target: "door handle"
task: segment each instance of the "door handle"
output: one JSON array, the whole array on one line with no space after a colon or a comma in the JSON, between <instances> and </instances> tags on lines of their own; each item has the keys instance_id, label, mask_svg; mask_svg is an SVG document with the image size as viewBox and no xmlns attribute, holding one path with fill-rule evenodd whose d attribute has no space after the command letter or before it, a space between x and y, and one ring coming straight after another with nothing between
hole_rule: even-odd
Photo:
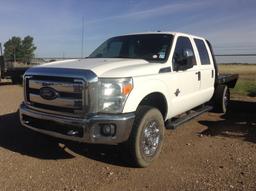
<instances>
[{"instance_id":1,"label":"door handle","mask_svg":"<svg viewBox=\"0 0 256 191\"><path fill-rule=\"evenodd\" d=\"M201 72L199 71L195 73L198 77L198 81L202 80L201 79Z\"/></svg>"}]
</instances>

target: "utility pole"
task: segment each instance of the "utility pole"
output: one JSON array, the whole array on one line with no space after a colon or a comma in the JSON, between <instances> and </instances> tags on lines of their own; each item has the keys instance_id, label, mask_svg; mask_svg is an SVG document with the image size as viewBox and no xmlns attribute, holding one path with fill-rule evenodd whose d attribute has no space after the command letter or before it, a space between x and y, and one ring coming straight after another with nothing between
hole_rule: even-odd
<instances>
[{"instance_id":1,"label":"utility pole","mask_svg":"<svg viewBox=\"0 0 256 191\"><path fill-rule=\"evenodd\" d=\"M16 63L16 47L14 47L13 51L14 55L13 53L14 60L14 63Z\"/></svg>"},{"instance_id":2,"label":"utility pole","mask_svg":"<svg viewBox=\"0 0 256 191\"><path fill-rule=\"evenodd\" d=\"M1 52L0 56L2 56L3 55L2 50L2 44L0 42L0 54Z\"/></svg>"}]
</instances>

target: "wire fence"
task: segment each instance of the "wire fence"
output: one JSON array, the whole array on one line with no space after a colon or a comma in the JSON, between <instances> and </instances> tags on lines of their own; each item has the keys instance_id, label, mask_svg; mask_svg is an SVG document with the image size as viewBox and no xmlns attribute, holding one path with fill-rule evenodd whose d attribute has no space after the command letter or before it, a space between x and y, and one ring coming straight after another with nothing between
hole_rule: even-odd
<instances>
[{"instance_id":1,"label":"wire fence","mask_svg":"<svg viewBox=\"0 0 256 191\"><path fill-rule=\"evenodd\" d=\"M241 64L256 64L256 54L216 54L215 57L218 64L236 64L234 63ZM43 57L39 58L35 58L38 62L43 61L47 62L52 61L64 60L69 59L82 59L79 57Z\"/></svg>"},{"instance_id":2,"label":"wire fence","mask_svg":"<svg viewBox=\"0 0 256 191\"><path fill-rule=\"evenodd\" d=\"M224 54L220 55L215 55L217 62L218 63L228 64L229 63L233 63L250 64L256 64L256 54Z\"/></svg>"}]
</instances>

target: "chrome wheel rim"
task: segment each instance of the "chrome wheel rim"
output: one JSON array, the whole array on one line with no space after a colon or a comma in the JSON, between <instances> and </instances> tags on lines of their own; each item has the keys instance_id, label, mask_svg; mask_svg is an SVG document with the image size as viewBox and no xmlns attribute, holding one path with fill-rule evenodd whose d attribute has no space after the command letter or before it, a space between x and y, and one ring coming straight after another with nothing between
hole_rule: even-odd
<instances>
[{"instance_id":1,"label":"chrome wheel rim","mask_svg":"<svg viewBox=\"0 0 256 191\"><path fill-rule=\"evenodd\" d=\"M159 126L156 121L152 121L147 124L142 133L142 149L143 153L147 156L153 156L156 152L160 143L160 131Z\"/></svg>"},{"instance_id":2,"label":"chrome wheel rim","mask_svg":"<svg viewBox=\"0 0 256 191\"><path fill-rule=\"evenodd\" d=\"M226 91L224 97L224 101L223 99L224 103L225 108L227 108L229 99L228 91Z\"/></svg>"}]
</instances>

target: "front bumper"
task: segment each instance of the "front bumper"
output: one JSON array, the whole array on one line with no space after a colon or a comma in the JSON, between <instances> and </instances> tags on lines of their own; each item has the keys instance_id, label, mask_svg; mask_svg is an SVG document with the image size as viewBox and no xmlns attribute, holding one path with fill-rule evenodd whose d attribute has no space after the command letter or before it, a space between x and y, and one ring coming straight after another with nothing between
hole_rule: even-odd
<instances>
[{"instance_id":1,"label":"front bumper","mask_svg":"<svg viewBox=\"0 0 256 191\"><path fill-rule=\"evenodd\" d=\"M67 117L45 113L30 109L23 103L20 107L20 121L23 126L38 132L49 135L55 137L74 141L90 143L107 144L117 144L128 140L132 127L135 116L135 113L130 113L114 115L109 115L105 114L88 116L84 118L79 118ZM114 135L110 136L105 136L102 132L102 126L107 124L115 125L115 131Z\"/></svg>"}]
</instances>

